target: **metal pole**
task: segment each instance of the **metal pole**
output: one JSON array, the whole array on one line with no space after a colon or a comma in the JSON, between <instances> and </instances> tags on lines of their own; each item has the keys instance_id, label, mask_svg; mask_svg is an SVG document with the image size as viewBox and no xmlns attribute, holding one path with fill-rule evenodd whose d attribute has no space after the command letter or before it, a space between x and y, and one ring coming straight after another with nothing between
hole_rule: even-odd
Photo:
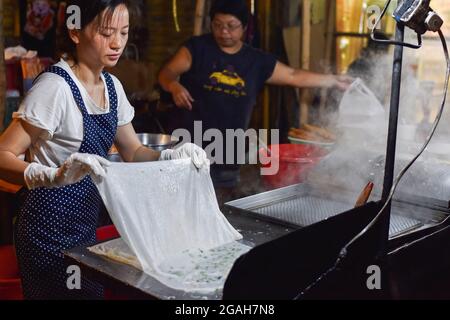
<instances>
[{"instance_id":1,"label":"metal pole","mask_svg":"<svg viewBox=\"0 0 450 320\"><path fill-rule=\"evenodd\" d=\"M399 109L402 74L403 52L403 46L395 46L392 82L391 100L390 107L389 128L387 142L387 146L385 172L382 199L383 202L387 200L391 189L393 185L396 153L397 132ZM383 230L384 234L383 238L386 242L382 249L386 249L387 242L389 234L389 228L391 207L390 203L384 212L382 219L384 227ZM395 36L396 41L403 42L404 40L404 26L397 23Z\"/></svg>"},{"instance_id":2,"label":"metal pole","mask_svg":"<svg viewBox=\"0 0 450 320\"><path fill-rule=\"evenodd\" d=\"M5 74L6 74L5 67L6 69L4 58L4 14L5 6L2 0L0 2L0 132L4 130L3 126L6 108L6 91L7 87Z\"/></svg>"},{"instance_id":3,"label":"metal pole","mask_svg":"<svg viewBox=\"0 0 450 320\"><path fill-rule=\"evenodd\" d=\"M203 24L205 13L205 0L197 0L195 14L194 33L194 36L198 36L202 34L203 30Z\"/></svg>"},{"instance_id":4,"label":"metal pole","mask_svg":"<svg viewBox=\"0 0 450 320\"><path fill-rule=\"evenodd\" d=\"M301 41L302 45L301 64L301 68L305 70L310 70L311 46L311 10L312 4L311 0L303 0L302 11L302 26ZM305 88L301 90L300 101L300 118L299 129L301 125L309 122L309 95L309 91Z\"/></svg>"}]
</instances>

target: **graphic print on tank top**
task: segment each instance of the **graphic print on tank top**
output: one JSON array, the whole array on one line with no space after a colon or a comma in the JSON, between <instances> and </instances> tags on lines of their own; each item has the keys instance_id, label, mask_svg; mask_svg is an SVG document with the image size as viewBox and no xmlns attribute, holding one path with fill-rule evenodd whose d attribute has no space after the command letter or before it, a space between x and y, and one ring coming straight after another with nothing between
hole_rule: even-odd
<instances>
[{"instance_id":1,"label":"graphic print on tank top","mask_svg":"<svg viewBox=\"0 0 450 320\"><path fill-rule=\"evenodd\" d=\"M222 69L218 67L216 62L212 68L217 71L212 72L209 77L209 82L202 87L206 90L233 96L237 98L244 96L247 96L246 87L246 83L244 79L235 71L236 69L233 65L229 65Z\"/></svg>"}]
</instances>

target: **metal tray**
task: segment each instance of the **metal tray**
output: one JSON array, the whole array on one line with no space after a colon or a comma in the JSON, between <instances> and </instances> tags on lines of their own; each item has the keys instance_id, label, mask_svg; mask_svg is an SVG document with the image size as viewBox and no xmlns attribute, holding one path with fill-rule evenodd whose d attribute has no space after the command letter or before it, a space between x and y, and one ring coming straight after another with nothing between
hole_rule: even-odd
<instances>
[{"instance_id":1,"label":"metal tray","mask_svg":"<svg viewBox=\"0 0 450 320\"><path fill-rule=\"evenodd\" d=\"M314 224L349 210L353 208L353 205L348 203L349 195L346 191L340 190L336 190L325 193L305 184L299 184L263 193L226 203L226 207L231 210L250 215L268 221L284 225L293 228L299 228ZM446 214L429 208L412 206L408 204L393 202L390 227L390 238L394 238L413 231L425 226L441 222L446 216Z\"/></svg>"}]
</instances>

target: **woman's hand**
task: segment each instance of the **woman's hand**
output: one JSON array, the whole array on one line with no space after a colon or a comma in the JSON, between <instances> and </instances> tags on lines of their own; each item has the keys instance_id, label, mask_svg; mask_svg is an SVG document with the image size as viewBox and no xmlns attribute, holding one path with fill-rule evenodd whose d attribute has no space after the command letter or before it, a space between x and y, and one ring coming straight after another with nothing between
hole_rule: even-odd
<instances>
[{"instance_id":1,"label":"woman's hand","mask_svg":"<svg viewBox=\"0 0 450 320\"><path fill-rule=\"evenodd\" d=\"M34 163L30 164L25 170L24 174L24 178L27 186L30 190L41 187L52 188L60 187L77 183L90 174L94 180L100 180L106 176L106 168L110 165L109 161L97 155L79 153L75 153L68 158L60 168L53 168Z\"/></svg>"},{"instance_id":2,"label":"woman's hand","mask_svg":"<svg viewBox=\"0 0 450 320\"><path fill-rule=\"evenodd\" d=\"M171 84L171 85L169 89L170 92L176 105L181 108L185 108L189 110L192 110L192 104L194 100L187 89L177 81L176 81Z\"/></svg>"},{"instance_id":3,"label":"woman's hand","mask_svg":"<svg viewBox=\"0 0 450 320\"><path fill-rule=\"evenodd\" d=\"M345 91L349 88L354 81L355 80L351 77L346 75L327 75L326 86L326 87L331 88L336 88L340 90Z\"/></svg>"},{"instance_id":4,"label":"woman's hand","mask_svg":"<svg viewBox=\"0 0 450 320\"><path fill-rule=\"evenodd\" d=\"M79 153L75 153L70 156L58 170L56 174L55 181L55 185L62 186L76 183L80 181L86 176L90 174L92 178L98 180L106 177L106 167L110 166L110 162L104 158L97 155Z\"/></svg>"},{"instance_id":5,"label":"woman's hand","mask_svg":"<svg viewBox=\"0 0 450 320\"><path fill-rule=\"evenodd\" d=\"M174 149L165 150L161 152L160 160L170 160L190 158L195 166L195 167L199 169L204 168L209 168L210 162L204 150L196 145L191 143L185 143L181 147Z\"/></svg>"}]
</instances>

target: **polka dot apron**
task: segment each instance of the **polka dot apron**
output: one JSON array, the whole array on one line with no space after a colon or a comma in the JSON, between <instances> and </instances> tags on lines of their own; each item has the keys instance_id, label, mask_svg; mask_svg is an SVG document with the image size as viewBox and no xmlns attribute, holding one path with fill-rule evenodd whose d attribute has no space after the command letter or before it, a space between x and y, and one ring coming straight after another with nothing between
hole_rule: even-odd
<instances>
[{"instance_id":1,"label":"polka dot apron","mask_svg":"<svg viewBox=\"0 0 450 320\"><path fill-rule=\"evenodd\" d=\"M102 200L92 179L88 176L78 183L73 185L53 189L41 188L26 191L23 204L19 212L15 232L16 246L25 299L97 299L102 298L102 286L86 279L81 273L81 289L69 290L67 284L68 278L72 275L67 273L68 266L64 261L62 251L79 246L89 246L94 244L96 240L96 230L97 220ZM106 157L113 143L117 128L117 96L112 78L108 73L104 72L110 103L110 112L106 114L92 115L88 113L78 87L68 73L60 67L53 66L46 70L64 78L70 87L76 102L83 116L84 137L78 152L93 154Z\"/></svg>"}]
</instances>

